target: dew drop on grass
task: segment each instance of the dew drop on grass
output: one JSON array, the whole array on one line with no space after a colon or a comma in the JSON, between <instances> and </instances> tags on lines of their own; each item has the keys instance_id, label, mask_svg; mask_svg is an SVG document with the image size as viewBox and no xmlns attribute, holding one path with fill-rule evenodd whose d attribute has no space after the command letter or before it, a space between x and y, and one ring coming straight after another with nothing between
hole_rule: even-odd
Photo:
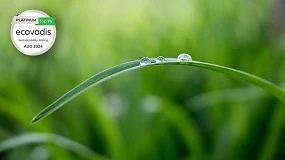
<instances>
[{"instance_id":1,"label":"dew drop on grass","mask_svg":"<svg viewBox=\"0 0 285 160\"><path fill-rule=\"evenodd\" d=\"M166 61L165 57L161 56L160 56L156 58L156 63L162 63Z\"/></svg>"},{"instance_id":2,"label":"dew drop on grass","mask_svg":"<svg viewBox=\"0 0 285 160\"><path fill-rule=\"evenodd\" d=\"M177 57L178 62L179 61L192 61L192 60L191 56L185 53L183 53L181 54Z\"/></svg>"},{"instance_id":3,"label":"dew drop on grass","mask_svg":"<svg viewBox=\"0 0 285 160\"><path fill-rule=\"evenodd\" d=\"M140 64L141 66L151 64L151 60L147 57L143 57L142 59L141 57Z\"/></svg>"}]
</instances>

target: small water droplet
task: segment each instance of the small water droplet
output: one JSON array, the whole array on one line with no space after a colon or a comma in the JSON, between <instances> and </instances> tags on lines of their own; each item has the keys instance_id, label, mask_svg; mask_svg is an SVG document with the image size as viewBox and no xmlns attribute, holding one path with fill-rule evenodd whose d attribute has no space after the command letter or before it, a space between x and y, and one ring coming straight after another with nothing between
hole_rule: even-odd
<instances>
[{"instance_id":1,"label":"small water droplet","mask_svg":"<svg viewBox=\"0 0 285 160\"><path fill-rule=\"evenodd\" d=\"M156 63L162 63L166 61L165 57L161 56L160 56L156 58Z\"/></svg>"},{"instance_id":2,"label":"small water droplet","mask_svg":"<svg viewBox=\"0 0 285 160\"><path fill-rule=\"evenodd\" d=\"M179 61L192 61L192 60L191 56L185 53L183 53L181 54L177 57L178 62Z\"/></svg>"},{"instance_id":3,"label":"small water droplet","mask_svg":"<svg viewBox=\"0 0 285 160\"><path fill-rule=\"evenodd\" d=\"M143 57L142 59L141 57L140 64L141 65L143 65L141 66L151 64L151 60L147 57Z\"/></svg>"}]
</instances>

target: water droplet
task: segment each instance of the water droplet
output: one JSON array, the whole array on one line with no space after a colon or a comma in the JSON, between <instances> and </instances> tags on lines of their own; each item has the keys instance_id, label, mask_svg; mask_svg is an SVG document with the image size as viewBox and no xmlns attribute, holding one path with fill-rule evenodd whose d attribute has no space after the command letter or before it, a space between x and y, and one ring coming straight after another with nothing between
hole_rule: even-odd
<instances>
[{"instance_id":1,"label":"water droplet","mask_svg":"<svg viewBox=\"0 0 285 160\"><path fill-rule=\"evenodd\" d=\"M143 57L142 59L141 57L140 64L141 65L143 65L141 66L151 64L151 60L147 57Z\"/></svg>"},{"instance_id":2,"label":"water droplet","mask_svg":"<svg viewBox=\"0 0 285 160\"><path fill-rule=\"evenodd\" d=\"M183 53L181 54L177 57L178 62L179 61L192 61L192 60L191 56L185 53Z\"/></svg>"},{"instance_id":3,"label":"water droplet","mask_svg":"<svg viewBox=\"0 0 285 160\"><path fill-rule=\"evenodd\" d=\"M165 57L161 56L160 56L156 58L156 63L162 63L166 61Z\"/></svg>"}]
</instances>

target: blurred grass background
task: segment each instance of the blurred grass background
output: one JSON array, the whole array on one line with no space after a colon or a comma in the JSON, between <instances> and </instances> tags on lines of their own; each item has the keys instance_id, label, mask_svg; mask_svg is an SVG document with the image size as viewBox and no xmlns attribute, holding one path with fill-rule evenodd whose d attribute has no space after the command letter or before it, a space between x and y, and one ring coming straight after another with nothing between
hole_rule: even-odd
<instances>
[{"instance_id":1,"label":"blurred grass background","mask_svg":"<svg viewBox=\"0 0 285 160\"><path fill-rule=\"evenodd\" d=\"M143 0L131 1L127 0L117 1L106 0L68 1L32 1L0 0L0 143L22 134L37 133L50 133L60 135L84 145L103 156L114 159L146 160L159 159L285 159L285 107L275 98L259 89L213 72L190 67L167 67L147 68L118 76L83 94L52 115L35 125L30 125L30 121L35 114L79 83L97 72L120 63L140 58L144 56L155 57L162 55L166 57L176 57L183 52L188 53L196 60L214 63L246 71L269 80L277 84L285 82L285 0L261 0L257 1L225 0ZM10 24L13 16L29 9L37 9L57 18L57 38L53 47L47 53L33 58L22 54L13 46L10 37ZM84 159L84 157L48 142L17 147L0 153L0 159L10 160L27 159L43 160L48 159Z\"/></svg>"}]
</instances>

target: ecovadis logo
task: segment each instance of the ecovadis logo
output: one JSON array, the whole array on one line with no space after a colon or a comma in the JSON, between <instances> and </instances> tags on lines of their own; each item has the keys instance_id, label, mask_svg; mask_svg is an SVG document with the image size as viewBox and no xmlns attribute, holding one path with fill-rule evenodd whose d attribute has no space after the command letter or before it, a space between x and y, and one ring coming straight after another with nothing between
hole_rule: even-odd
<instances>
[{"instance_id":1,"label":"ecovadis logo","mask_svg":"<svg viewBox=\"0 0 285 160\"><path fill-rule=\"evenodd\" d=\"M19 51L27 55L34 56L40 55L46 52L51 48L55 41L56 37L55 17L50 17L45 13L41 11L35 10L28 10L14 17L11 24L11 38L14 45Z\"/></svg>"},{"instance_id":2,"label":"ecovadis logo","mask_svg":"<svg viewBox=\"0 0 285 160\"><path fill-rule=\"evenodd\" d=\"M51 35L51 30L49 30L46 28L45 28L41 30L16 30L16 34L19 35Z\"/></svg>"}]
</instances>

